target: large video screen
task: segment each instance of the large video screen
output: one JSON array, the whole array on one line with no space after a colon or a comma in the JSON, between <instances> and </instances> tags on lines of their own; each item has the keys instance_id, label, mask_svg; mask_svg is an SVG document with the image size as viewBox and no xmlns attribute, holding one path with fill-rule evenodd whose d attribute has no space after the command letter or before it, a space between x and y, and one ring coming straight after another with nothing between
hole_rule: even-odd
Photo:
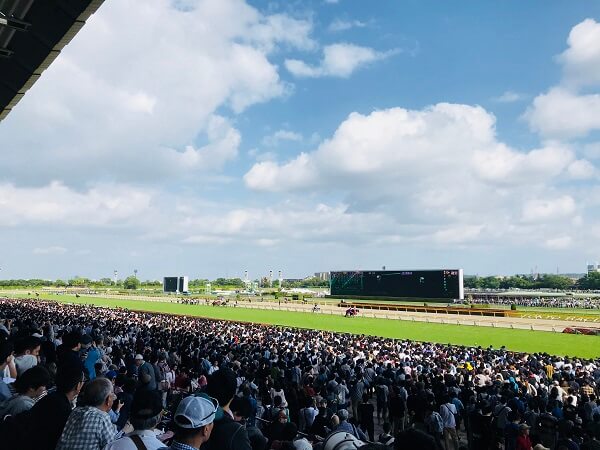
<instances>
[{"instance_id":1,"label":"large video screen","mask_svg":"<svg viewBox=\"0 0 600 450\"><path fill-rule=\"evenodd\" d=\"M366 271L347 271L331 272L330 277L331 296L383 297L395 298L428 299L464 299L463 282L463 269L444 270Z\"/></svg>"},{"instance_id":2,"label":"large video screen","mask_svg":"<svg viewBox=\"0 0 600 450\"><path fill-rule=\"evenodd\" d=\"M178 277L164 277L163 284L163 291L167 293L168 292L174 293L178 291Z\"/></svg>"}]
</instances>

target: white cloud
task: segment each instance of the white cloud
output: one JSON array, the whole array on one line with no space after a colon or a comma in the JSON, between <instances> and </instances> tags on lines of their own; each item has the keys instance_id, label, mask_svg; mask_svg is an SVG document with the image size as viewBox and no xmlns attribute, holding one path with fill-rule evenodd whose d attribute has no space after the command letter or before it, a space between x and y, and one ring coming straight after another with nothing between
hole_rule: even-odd
<instances>
[{"instance_id":1,"label":"white cloud","mask_svg":"<svg viewBox=\"0 0 600 450\"><path fill-rule=\"evenodd\" d=\"M302 134L288 130L277 130L277 131L267 136L262 139L262 144L269 147L275 147L279 145L283 141L288 141L299 142L303 140Z\"/></svg>"},{"instance_id":2,"label":"white cloud","mask_svg":"<svg viewBox=\"0 0 600 450\"><path fill-rule=\"evenodd\" d=\"M590 86L600 85L600 24L593 19L588 18L573 27L567 40L568 48L558 57L558 61L563 65L565 80L568 84L579 86L592 85Z\"/></svg>"},{"instance_id":3,"label":"white cloud","mask_svg":"<svg viewBox=\"0 0 600 450\"><path fill-rule=\"evenodd\" d=\"M501 95L492 99L496 102L501 103L513 103L523 99L523 95L513 91L509 90L507 90Z\"/></svg>"},{"instance_id":4,"label":"white cloud","mask_svg":"<svg viewBox=\"0 0 600 450\"><path fill-rule=\"evenodd\" d=\"M586 136L590 131L600 129L600 94L579 95L561 87L555 87L546 93L540 95L535 98L532 105L525 114L531 129L546 137L557 138L570 138Z\"/></svg>"},{"instance_id":5,"label":"white cloud","mask_svg":"<svg viewBox=\"0 0 600 450\"><path fill-rule=\"evenodd\" d=\"M536 199L527 201L523 207L523 213L522 217L524 222L545 222L565 217L570 217L576 212L576 205L574 199L566 194L560 197L549 199Z\"/></svg>"},{"instance_id":6,"label":"white cloud","mask_svg":"<svg viewBox=\"0 0 600 450\"><path fill-rule=\"evenodd\" d=\"M559 237L545 240L544 245L547 248L553 250L563 250L568 248L573 244L573 239L569 236L563 236Z\"/></svg>"},{"instance_id":7,"label":"white cloud","mask_svg":"<svg viewBox=\"0 0 600 450\"><path fill-rule=\"evenodd\" d=\"M595 166L586 160L576 160L571 163L568 168L568 173L571 178L581 180L589 179L595 176L597 172Z\"/></svg>"},{"instance_id":8,"label":"white cloud","mask_svg":"<svg viewBox=\"0 0 600 450\"><path fill-rule=\"evenodd\" d=\"M67 249L63 247L59 246L52 246L48 247L37 247L33 249L32 253L36 255L61 255L66 253Z\"/></svg>"},{"instance_id":9,"label":"white cloud","mask_svg":"<svg viewBox=\"0 0 600 450\"><path fill-rule=\"evenodd\" d=\"M558 175L566 169L574 158L573 152L569 148L554 145L532 150L526 153L517 152L504 145L499 145L492 149L479 150L475 153L472 162L478 176L487 181L502 184L529 184L533 181L546 180L550 177Z\"/></svg>"},{"instance_id":10,"label":"white cloud","mask_svg":"<svg viewBox=\"0 0 600 450\"><path fill-rule=\"evenodd\" d=\"M397 50L381 52L368 47L363 47L346 43L339 43L326 46L323 50L323 57L320 63L316 66L310 65L303 61L294 59L285 59L285 65L287 70L297 77L308 77L312 78L328 76L333 77L347 78L356 70L371 63L385 59L397 53Z\"/></svg>"},{"instance_id":11,"label":"white cloud","mask_svg":"<svg viewBox=\"0 0 600 450\"><path fill-rule=\"evenodd\" d=\"M163 154L164 164L171 164L175 170L183 172L195 169L200 169L204 170L221 168L227 162L234 159L238 153L238 149L241 139L240 133L230 125L225 118L217 116L212 116L209 120L206 132L209 143L201 148L196 149L192 146L187 146L183 152L170 149ZM160 163L160 161L155 161L155 163Z\"/></svg>"},{"instance_id":12,"label":"white cloud","mask_svg":"<svg viewBox=\"0 0 600 450\"><path fill-rule=\"evenodd\" d=\"M279 163L273 161L257 162L243 177L248 188L259 191L302 193L303 196L322 193L344 199L348 214L382 214L396 223L379 238L402 242L432 242L440 246L488 243L502 240L526 244L532 233L552 239L565 227L570 227L579 207L567 188L555 186L564 177L587 176L588 166L585 162L578 162L572 149L556 143L528 151L518 151L499 141L495 134L495 117L480 107L442 103L420 110L394 108L376 111L367 115L352 113L339 126L331 137L324 140L314 151L302 153L290 160Z\"/></svg>"},{"instance_id":13,"label":"white cloud","mask_svg":"<svg viewBox=\"0 0 600 450\"><path fill-rule=\"evenodd\" d=\"M328 30L334 32L339 32L348 30L354 28L363 28L367 26L368 23L357 20L345 20L337 18L328 26Z\"/></svg>"},{"instance_id":14,"label":"white cloud","mask_svg":"<svg viewBox=\"0 0 600 450\"><path fill-rule=\"evenodd\" d=\"M317 45L311 37L312 23L282 14L265 15L241 0L199 0L175 4L165 0L148 0L141 4L134 0L121 0L104 4L51 66L15 109L0 125L5 152L0 169L0 179L22 184L42 185L54 179L68 179L71 185L85 186L91 174L100 179L153 182L176 174L183 176L208 168L216 168L235 158L240 135L223 115L237 115L252 105L288 94L290 87L280 79L277 66L269 60L273 52L284 52L288 49L310 50ZM214 134L215 122L220 122L219 128L228 130ZM131 10L136 10L136 20L131 20ZM206 147L197 142L209 141Z\"/></svg>"},{"instance_id":15,"label":"white cloud","mask_svg":"<svg viewBox=\"0 0 600 450\"><path fill-rule=\"evenodd\" d=\"M314 152L304 153L281 165L269 162L254 165L245 176L245 182L250 188L258 190L288 190L323 187L335 183L336 187L343 189L356 184L357 180L369 184L389 184L397 180L437 180L442 172L450 176L467 175L488 182L510 184L529 183L534 179L543 181L562 172L575 159L571 150L561 147L546 147L526 153L516 151L496 140L494 126L495 118L480 107L452 104L438 104L420 111L398 108L376 111L368 115L353 113L339 126L332 138L324 141Z\"/></svg>"},{"instance_id":16,"label":"white cloud","mask_svg":"<svg viewBox=\"0 0 600 450\"><path fill-rule=\"evenodd\" d=\"M600 129L600 94L594 93L582 92L583 88L600 88L600 24L592 19L587 19L572 28L567 41L569 47L556 59L563 65L563 77L559 85L553 87L546 92L537 96L524 115L529 124L531 129L546 138L570 139L584 137L592 131Z\"/></svg>"},{"instance_id":17,"label":"white cloud","mask_svg":"<svg viewBox=\"0 0 600 450\"><path fill-rule=\"evenodd\" d=\"M123 226L137 220L145 214L151 206L153 198L153 192L124 185L98 185L81 192L70 189L60 182L53 182L46 186L38 188L19 188L11 184L0 184L0 209L4 212L0 217L0 226L37 225L47 225L52 224L72 226Z\"/></svg>"}]
</instances>

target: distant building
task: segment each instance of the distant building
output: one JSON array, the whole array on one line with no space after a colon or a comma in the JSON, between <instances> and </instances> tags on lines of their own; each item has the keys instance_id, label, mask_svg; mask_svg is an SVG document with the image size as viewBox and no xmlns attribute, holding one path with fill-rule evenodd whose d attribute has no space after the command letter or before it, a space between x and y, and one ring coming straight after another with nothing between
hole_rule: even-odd
<instances>
[{"instance_id":1,"label":"distant building","mask_svg":"<svg viewBox=\"0 0 600 450\"><path fill-rule=\"evenodd\" d=\"M314 277L319 279L323 281L330 281L330 272L316 272L315 274L314 272Z\"/></svg>"},{"instance_id":2,"label":"distant building","mask_svg":"<svg viewBox=\"0 0 600 450\"><path fill-rule=\"evenodd\" d=\"M589 274L595 272L600 272L600 264L597 262L593 263L588 263L587 268L587 273Z\"/></svg>"}]
</instances>

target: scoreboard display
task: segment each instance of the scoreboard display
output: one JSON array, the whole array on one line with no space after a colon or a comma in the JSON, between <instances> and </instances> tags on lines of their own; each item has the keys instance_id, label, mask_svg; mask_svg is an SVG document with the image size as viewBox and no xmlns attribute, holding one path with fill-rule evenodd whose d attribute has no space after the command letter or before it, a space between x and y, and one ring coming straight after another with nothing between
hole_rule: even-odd
<instances>
[{"instance_id":1,"label":"scoreboard display","mask_svg":"<svg viewBox=\"0 0 600 450\"><path fill-rule=\"evenodd\" d=\"M339 271L330 273L331 296L377 297L423 299L464 299L463 280L463 269L444 269L440 270L356 271Z\"/></svg>"}]
</instances>

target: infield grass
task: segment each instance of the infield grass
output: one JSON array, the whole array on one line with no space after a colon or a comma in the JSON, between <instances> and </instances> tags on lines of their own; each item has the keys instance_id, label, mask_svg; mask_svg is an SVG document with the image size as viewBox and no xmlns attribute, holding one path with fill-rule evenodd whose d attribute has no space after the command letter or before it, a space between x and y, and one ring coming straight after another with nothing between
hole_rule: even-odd
<instances>
[{"instance_id":1,"label":"infield grass","mask_svg":"<svg viewBox=\"0 0 600 450\"><path fill-rule=\"evenodd\" d=\"M503 346L510 350L529 352L544 352L556 355L566 355L593 358L600 357L600 337L515 329L483 327L463 325L428 323L389 319L379 319L362 317L348 318L338 315L243 308L190 305L158 301L126 300L83 296L76 298L72 295L48 295L40 294L40 298L46 300L111 307L118 307L149 312L168 313L207 318L249 322L370 335L391 338L486 347L491 345L496 348Z\"/></svg>"}]
</instances>

